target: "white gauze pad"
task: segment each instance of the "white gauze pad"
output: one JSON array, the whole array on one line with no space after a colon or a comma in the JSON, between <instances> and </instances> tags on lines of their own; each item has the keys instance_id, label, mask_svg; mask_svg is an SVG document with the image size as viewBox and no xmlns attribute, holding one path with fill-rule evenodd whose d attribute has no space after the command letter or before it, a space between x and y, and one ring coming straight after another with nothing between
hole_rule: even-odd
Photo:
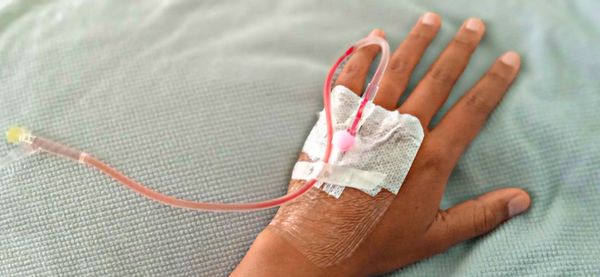
<instances>
[{"instance_id":1,"label":"white gauze pad","mask_svg":"<svg viewBox=\"0 0 600 277\"><path fill-rule=\"evenodd\" d=\"M397 111L389 111L372 103L367 103L361 121L362 125L356 134L356 142L349 151L331 157L330 163L338 167L354 169L386 176L378 185L366 187L360 184L333 184L325 182L318 186L333 197L340 198L345 186L356 188L374 197L382 188L397 194L409 170L424 137L424 133L419 120L414 116L406 114L401 114ZM334 131L345 130L350 126L361 100L355 93L343 86L338 85L332 90L331 100ZM317 122L311 131L303 147L302 151L308 155L311 161L316 162L321 161L326 147L326 138L327 132L325 115L322 111ZM293 175L299 179L309 180L311 176L298 172L307 165L297 164Z\"/></svg>"}]
</instances>

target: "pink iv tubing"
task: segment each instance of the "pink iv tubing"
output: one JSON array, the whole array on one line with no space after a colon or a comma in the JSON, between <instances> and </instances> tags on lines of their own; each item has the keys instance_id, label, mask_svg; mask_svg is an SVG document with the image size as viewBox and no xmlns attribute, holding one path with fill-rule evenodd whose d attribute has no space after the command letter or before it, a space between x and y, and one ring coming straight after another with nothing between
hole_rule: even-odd
<instances>
[{"instance_id":1,"label":"pink iv tubing","mask_svg":"<svg viewBox=\"0 0 600 277\"><path fill-rule=\"evenodd\" d=\"M148 198L170 206L195 210L218 211L244 211L264 209L279 206L300 196L312 188L317 181L314 179L307 182L300 188L281 197L265 201L250 203L209 203L180 199L157 192L137 182L98 159L89 154L68 147L47 139L31 135L26 142L34 149L73 159L97 169L118 181L130 189ZM347 131L355 136L358 124L362 116L363 109L368 102L372 100L377 92L382 77L389 59L389 46L383 38L369 36L359 41L349 48L335 63L328 72L323 89L323 98L327 127L327 145L324 155L323 162L328 163L332 152L333 122L331 110L330 96L332 88L332 83L334 75L341 63L360 48L370 45L378 45L381 49L381 59L372 79L366 89L352 124Z\"/></svg>"}]
</instances>

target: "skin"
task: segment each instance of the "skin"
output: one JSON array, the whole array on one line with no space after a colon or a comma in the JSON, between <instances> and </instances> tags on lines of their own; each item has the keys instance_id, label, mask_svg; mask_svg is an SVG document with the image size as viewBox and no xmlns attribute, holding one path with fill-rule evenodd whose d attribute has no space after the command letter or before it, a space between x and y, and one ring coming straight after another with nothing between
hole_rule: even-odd
<instances>
[{"instance_id":1,"label":"skin","mask_svg":"<svg viewBox=\"0 0 600 277\"><path fill-rule=\"evenodd\" d=\"M286 240L268 227L259 235L242 261L231 276L369 276L392 271L444 251L456 244L489 232L505 221L523 212L530 206L531 200L527 192L518 188L506 188L493 191L445 210L440 209L440 203L449 177L458 160L481 129L516 77L520 66L520 58L516 53L509 51L500 56L480 79L452 108L436 126L430 126L430 121L445 102L452 88L468 64L471 55L479 43L485 31L484 23L479 19L473 18L466 20L455 36L405 102L398 106L397 102L406 88L412 72L441 26L441 17L432 13L426 13L419 20L406 38L393 53L379 92L374 102L384 108L414 115L419 119L425 131L425 138L400 191L389 208L370 234L352 255L335 266L320 268L311 263ZM336 81L358 93L363 89L371 63L378 53L376 45L362 49L351 57ZM377 29L369 34L384 37L383 31Z\"/></svg>"}]
</instances>

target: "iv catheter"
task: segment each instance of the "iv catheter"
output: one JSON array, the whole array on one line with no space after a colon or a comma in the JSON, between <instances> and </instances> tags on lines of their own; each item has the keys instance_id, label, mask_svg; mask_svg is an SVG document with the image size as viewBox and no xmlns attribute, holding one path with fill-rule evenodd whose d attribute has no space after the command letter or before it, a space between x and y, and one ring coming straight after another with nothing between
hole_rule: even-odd
<instances>
[{"instance_id":1,"label":"iv catheter","mask_svg":"<svg viewBox=\"0 0 600 277\"><path fill-rule=\"evenodd\" d=\"M326 148L322 162L328 163L333 151L345 152L351 148L354 142L365 105L374 99L389 60L389 47L386 41L380 37L370 36L364 38L353 45L336 61L327 74L323 89L324 112L326 117L327 135ZM74 160L97 169L121 183L130 189L148 198L170 206L196 210L219 211L242 211L257 210L275 207L281 205L302 195L314 186L317 180L313 179L308 181L298 189L278 198L254 203L209 203L180 199L157 192L137 182L88 153L80 151L42 137L35 136L25 129L18 127L8 129L7 136L7 142L15 144L19 144L19 148L14 150L4 158L0 158L0 169L15 160L20 159L41 151ZM370 45L378 45L381 49L381 56L379 64L371 80L363 94L361 102L354 116L352 123L347 130L338 131L334 135L330 98L334 76L339 66L350 56L360 49Z\"/></svg>"}]
</instances>

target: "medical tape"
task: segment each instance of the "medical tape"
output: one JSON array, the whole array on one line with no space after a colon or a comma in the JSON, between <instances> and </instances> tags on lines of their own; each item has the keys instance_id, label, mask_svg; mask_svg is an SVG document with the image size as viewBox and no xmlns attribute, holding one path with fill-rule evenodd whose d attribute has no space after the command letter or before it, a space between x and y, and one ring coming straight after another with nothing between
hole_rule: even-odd
<instances>
[{"instance_id":1,"label":"medical tape","mask_svg":"<svg viewBox=\"0 0 600 277\"><path fill-rule=\"evenodd\" d=\"M387 174L370 171L366 171L354 168L319 162L298 161L294 167L292 174L292 179L301 180L310 180L315 179L320 182L364 190L369 190L377 188L386 178Z\"/></svg>"}]
</instances>

